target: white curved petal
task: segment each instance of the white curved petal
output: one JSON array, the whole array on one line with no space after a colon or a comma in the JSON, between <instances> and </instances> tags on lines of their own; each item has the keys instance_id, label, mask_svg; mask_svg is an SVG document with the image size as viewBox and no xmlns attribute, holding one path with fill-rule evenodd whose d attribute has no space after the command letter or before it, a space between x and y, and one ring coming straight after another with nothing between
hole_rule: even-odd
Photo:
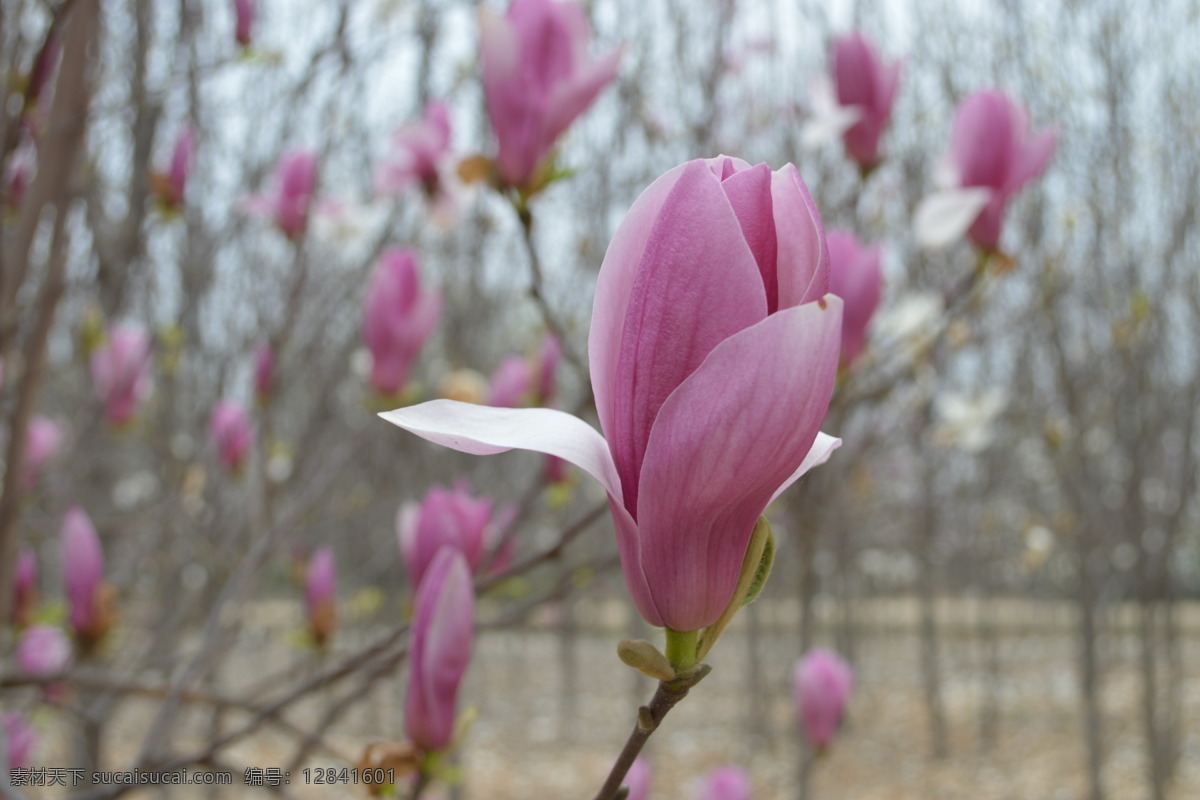
<instances>
[{"instance_id":1,"label":"white curved petal","mask_svg":"<svg viewBox=\"0 0 1200 800\"><path fill-rule=\"evenodd\" d=\"M381 418L432 442L463 452L479 455L495 454L512 449L524 449L553 455L572 463L598 480L620 505L622 501L621 485L608 446L603 437L584 421L560 411L542 408L526 409L495 408L450 400L441 399L378 414Z\"/></svg>"},{"instance_id":2,"label":"white curved petal","mask_svg":"<svg viewBox=\"0 0 1200 800\"><path fill-rule=\"evenodd\" d=\"M919 244L928 249L939 249L961 238L973 224L992 197L992 191L983 187L970 187L939 191L925 198L918 208L914 217L914 231Z\"/></svg>"}]
</instances>

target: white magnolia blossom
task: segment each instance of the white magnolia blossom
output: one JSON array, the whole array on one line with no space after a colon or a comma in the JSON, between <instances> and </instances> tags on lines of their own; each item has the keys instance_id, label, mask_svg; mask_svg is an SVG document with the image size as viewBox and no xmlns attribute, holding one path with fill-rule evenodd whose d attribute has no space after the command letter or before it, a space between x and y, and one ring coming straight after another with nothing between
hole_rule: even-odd
<instances>
[{"instance_id":1,"label":"white magnolia blossom","mask_svg":"<svg viewBox=\"0 0 1200 800\"><path fill-rule=\"evenodd\" d=\"M935 406L939 422L936 431L937 439L970 454L981 453L991 445L994 439L994 422L1007 406L1008 400L1007 393L1000 388L994 387L977 393L944 392L935 399Z\"/></svg>"}]
</instances>

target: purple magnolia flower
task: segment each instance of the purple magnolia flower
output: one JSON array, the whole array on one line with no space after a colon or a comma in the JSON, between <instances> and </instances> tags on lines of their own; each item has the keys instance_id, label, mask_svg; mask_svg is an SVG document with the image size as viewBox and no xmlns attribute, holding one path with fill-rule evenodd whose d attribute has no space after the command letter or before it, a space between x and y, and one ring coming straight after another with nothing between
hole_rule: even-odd
<instances>
[{"instance_id":1,"label":"purple magnolia flower","mask_svg":"<svg viewBox=\"0 0 1200 800\"><path fill-rule=\"evenodd\" d=\"M406 730L414 744L426 751L444 750L450 743L455 721L458 688L469 663L474 632L474 597L470 571L461 551L446 546L437 552L417 590L411 633L410 672L406 704Z\"/></svg>"},{"instance_id":2,"label":"purple magnolia flower","mask_svg":"<svg viewBox=\"0 0 1200 800\"><path fill-rule=\"evenodd\" d=\"M249 47L252 42L253 28L256 16L256 0L234 0L235 24L235 33L236 41L243 47Z\"/></svg>"},{"instance_id":3,"label":"purple magnolia flower","mask_svg":"<svg viewBox=\"0 0 1200 800\"><path fill-rule=\"evenodd\" d=\"M316 154L302 149L290 149L281 156L276 166L274 178L274 187L270 193L250 196L244 200L243 207L250 212L270 216L283 234L293 240L301 238L306 232L314 195L318 164Z\"/></svg>"},{"instance_id":4,"label":"purple magnolia flower","mask_svg":"<svg viewBox=\"0 0 1200 800\"><path fill-rule=\"evenodd\" d=\"M833 76L837 101L839 105L856 111L856 120L841 134L847 153L863 170L873 168L879 161L879 142L888 122L899 84L900 62L885 65L870 42L857 31L835 40L833 46Z\"/></svg>"},{"instance_id":5,"label":"purple magnolia flower","mask_svg":"<svg viewBox=\"0 0 1200 800\"><path fill-rule=\"evenodd\" d=\"M59 628L48 625L33 625L23 631L16 647L16 663L21 671L32 676L39 677L56 675L68 669L72 660L72 646L66 635Z\"/></svg>"},{"instance_id":6,"label":"purple magnolia flower","mask_svg":"<svg viewBox=\"0 0 1200 800\"><path fill-rule=\"evenodd\" d=\"M46 463L55 456L65 436L62 425L43 416L35 416L30 419L26 431L26 443L22 479L22 488L29 490L35 485Z\"/></svg>"},{"instance_id":7,"label":"purple magnolia flower","mask_svg":"<svg viewBox=\"0 0 1200 800\"><path fill-rule=\"evenodd\" d=\"M105 417L115 425L123 425L132 419L148 391L153 359L151 338L142 327L134 325L114 325L109 328L106 342L92 353L90 364L90 372L96 393L103 402Z\"/></svg>"},{"instance_id":8,"label":"purple magnolia flower","mask_svg":"<svg viewBox=\"0 0 1200 800\"><path fill-rule=\"evenodd\" d=\"M237 403L227 400L222 400L215 406L210 419L210 435L217 449L219 459L229 470L235 473L239 471L254 439L254 428L244 409Z\"/></svg>"},{"instance_id":9,"label":"purple magnolia flower","mask_svg":"<svg viewBox=\"0 0 1200 800\"><path fill-rule=\"evenodd\" d=\"M1026 112L1004 92L994 89L974 93L961 103L955 115L949 152L941 164L938 182L943 188L924 200L918 209L914 223L918 239L927 247L939 247L951 243L966 233L977 246L988 251L997 249L1002 229L1003 213L1010 199L1026 184L1044 172L1055 150L1057 134L1051 129L1030 133Z\"/></svg>"},{"instance_id":10,"label":"purple magnolia flower","mask_svg":"<svg viewBox=\"0 0 1200 800\"><path fill-rule=\"evenodd\" d=\"M729 765L716 768L707 773L702 780L697 800L750 800L751 794L751 781L745 771L735 766Z\"/></svg>"},{"instance_id":11,"label":"purple magnolia flower","mask_svg":"<svg viewBox=\"0 0 1200 800\"><path fill-rule=\"evenodd\" d=\"M322 646L336 627L336 564L331 547L321 547L314 552L308 563L305 584L305 608L309 629L318 645Z\"/></svg>"},{"instance_id":12,"label":"purple magnolia flower","mask_svg":"<svg viewBox=\"0 0 1200 800\"><path fill-rule=\"evenodd\" d=\"M651 770L645 758L639 756L630 767L626 776L624 784L628 789L626 800L647 800L649 793L649 785L651 777Z\"/></svg>"},{"instance_id":13,"label":"purple magnolia flower","mask_svg":"<svg viewBox=\"0 0 1200 800\"><path fill-rule=\"evenodd\" d=\"M68 602L70 624L77 634L84 637L92 637L100 633L99 628L106 627L106 611L101 593L104 568L104 557L96 531L86 512L80 506L72 506L64 516L60 532L60 541L63 576Z\"/></svg>"},{"instance_id":14,"label":"purple magnolia flower","mask_svg":"<svg viewBox=\"0 0 1200 800\"><path fill-rule=\"evenodd\" d=\"M492 571L502 566L507 554L503 553L502 542L515 516L516 507L511 505L496 508L490 498L473 496L465 484L460 483L451 489L435 486L427 492L420 504L406 504L399 509L396 520L396 532L401 555L413 586L418 586L438 551L447 546L462 552L473 574Z\"/></svg>"},{"instance_id":15,"label":"purple magnolia flower","mask_svg":"<svg viewBox=\"0 0 1200 800\"><path fill-rule=\"evenodd\" d=\"M584 12L574 3L551 0L514 0L504 17L497 15L485 5L480 11L480 56L486 106L498 143L497 169L507 184L520 187L529 183L557 140L575 118L582 114L606 85L615 77L620 55L619 48L593 62L587 56L590 31Z\"/></svg>"},{"instance_id":16,"label":"purple magnolia flower","mask_svg":"<svg viewBox=\"0 0 1200 800\"><path fill-rule=\"evenodd\" d=\"M842 299L844 304L842 332L841 362L847 366L854 361L866 343L868 327L879 303L882 288L881 249L877 246L866 248L849 231L829 231L828 242L830 254L830 291Z\"/></svg>"},{"instance_id":17,"label":"purple magnolia flower","mask_svg":"<svg viewBox=\"0 0 1200 800\"><path fill-rule=\"evenodd\" d=\"M796 710L803 729L810 742L819 750L825 749L839 728L846 703L853 685L853 671L835 652L815 647L796 663L793 678L793 688Z\"/></svg>"},{"instance_id":18,"label":"purple magnolia flower","mask_svg":"<svg viewBox=\"0 0 1200 800\"><path fill-rule=\"evenodd\" d=\"M504 409L438 400L383 414L384 419L434 442L476 454L498 453L516 447L562 457L599 480L608 492L625 577L636 606L648 622L683 632L713 625L732 600L754 525L769 503L809 469L825 460L839 442L818 433L836 380L843 302L827 292L829 259L820 218L794 166L776 171L724 157L688 162L660 177L636 200L611 242L598 278L589 344L591 380L604 438L582 420L552 409Z\"/></svg>"},{"instance_id":19,"label":"purple magnolia flower","mask_svg":"<svg viewBox=\"0 0 1200 800\"><path fill-rule=\"evenodd\" d=\"M19 712L9 712L0 716L0 725L4 732L4 739L7 744L7 758L6 762L10 770L21 769L31 766L31 758L37 739L35 730Z\"/></svg>"},{"instance_id":20,"label":"purple magnolia flower","mask_svg":"<svg viewBox=\"0 0 1200 800\"><path fill-rule=\"evenodd\" d=\"M429 197L435 197L440 190L441 176L449 153L452 131L448 107L443 101L432 101L426 107L421 121L403 128L394 134L392 152L384 164L377 178L377 188L383 194L393 194L415 185L421 186Z\"/></svg>"},{"instance_id":21,"label":"purple magnolia flower","mask_svg":"<svg viewBox=\"0 0 1200 800\"><path fill-rule=\"evenodd\" d=\"M19 551L14 574L14 591L12 603L11 620L16 627L23 628L29 624L37 598L37 562L34 552L28 547L22 547Z\"/></svg>"},{"instance_id":22,"label":"purple magnolia flower","mask_svg":"<svg viewBox=\"0 0 1200 800\"><path fill-rule=\"evenodd\" d=\"M256 400L260 405L264 405L270 401L274 387L274 355L269 342L263 342L257 348L254 355L254 384Z\"/></svg>"},{"instance_id":23,"label":"purple magnolia flower","mask_svg":"<svg viewBox=\"0 0 1200 800\"><path fill-rule=\"evenodd\" d=\"M184 204L186 187L195 151L195 136L190 126L184 125L177 135L167 169L152 173L151 178L153 188L160 202L166 209L178 209Z\"/></svg>"},{"instance_id":24,"label":"purple magnolia flower","mask_svg":"<svg viewBox=\"0 0 1200 800\"><path fill-rule=\"evenodd\" d=\"M397 394L405 387L412 364L439 320L441 309L441 295L439 290L422 287L415 254L411 250L393 249L384 253L371 279L365 301L363 334L373 358L370 380L375 389L384 394Z\"/></svg>"}]
</instances>

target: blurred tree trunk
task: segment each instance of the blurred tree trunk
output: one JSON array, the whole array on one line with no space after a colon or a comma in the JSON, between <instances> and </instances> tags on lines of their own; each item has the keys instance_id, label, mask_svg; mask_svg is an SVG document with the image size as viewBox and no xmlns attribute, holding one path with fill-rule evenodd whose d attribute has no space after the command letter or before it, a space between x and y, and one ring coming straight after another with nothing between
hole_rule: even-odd
<instances>
[{"instance_id":1,"label":"blurred tree trunk","mask_svg":"<svg viewBox=\"0 0 1200 800\"><path fill-rule=\"evenodd\" d=\"M948 748L940 669L940 647L936 615L935 554L938 520L935 491L936 459L927 457L921 460L918 508L914 518L915 526L915 549L920 571L917 578L919 599L920 655L923 688L929 723L931 750L933 757L941 759L947 756ZM924 441L929 432L932 415L932 400L926 400L918 432L919 441Z\"/></svg>"}]
</instances>

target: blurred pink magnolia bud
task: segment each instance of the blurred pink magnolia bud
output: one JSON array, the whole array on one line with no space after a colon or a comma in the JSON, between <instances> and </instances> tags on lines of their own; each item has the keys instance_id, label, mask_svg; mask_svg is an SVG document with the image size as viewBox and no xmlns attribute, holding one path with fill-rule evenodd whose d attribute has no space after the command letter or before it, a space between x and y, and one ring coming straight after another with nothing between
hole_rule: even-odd
<instances>
[{"instance_id":1,"label":"blurred pink magnolia bud","mask_svg":"<svg viewBox=\"0 0 1200 800\"><path fill-rule=\"evenodd\" d=\"M256 16L256 0L234 0L235 24L235 33L236 41L243 47L249 47L252 42L253 29Z\"/></svg>"},{"instance_id":2,"label":"blurred pink magnolia bud","mask_svg":"<svg viewBox=\"0 0 1200 800\"><path fill-rule=\"evenodd\" d=\"M11 770L28 768L31 764L32 753L37 740L36 733L34 729L19 712L9 712L0 717L0 727L2 727L7 748L7 767Z\"/></svg>"},{"instance_id":3,"label":"blurred pink magnolia bud","mask_svg":"<svg viewBox=\"0 0 1200 800\"><path fill-rule=\"evenodd\" d=\"M416 184L421 186L428 197L433 198L440 192L441 174L449 152L452 130L448 107L442 101L433 101L426 106L423 117L419 122L402 128L393 135L392 150L382 167L376 180L377 190L382 194L394 194Z\"/></svg>"},{"instance_id":4,"label":"blurred pink magnolia bud","mask_svg":"<svg viewBox=\"0 0 1200 800\"><path fill-rule=\"evenodd\" d=\"M36 160L36 150L30 146L24 146L17 149L10 157L5 172L5 208L11 212L17 212L24 198L25 192L31 180Z\"/></svg>"},{"instance_id":5,"label":"blurred pink magnolia bud","mask_svg":"<svg viewBox=\"0 0 1200 800\"><path fill-rule=\"evenodd\" d=\"M470 571L462 553L451 547L444 547L436 553L417 590L411 636L410 674L406 703L406 730L413 743L427 752L442 750L450 743L455 721L458 688L469 663L474 632L474 595Z\"/></svg>"},{"instance_id":6,"label":"blurred pink magnolia bud","mask_svg":"<svg viewBox=\"0 0 1200 800\"><path fill-rule=\"evenodd\" d=\"M564 458L599 480L608 492L626 582L639 611L649 623L686 633L715 624L733 600L746 552L758 520L768 504L811 468L824 462L840 442L819 432L835 383L840 342L842 300L827 294L829 259L819 215L794 165L773 172L768 166L722 157L688 162L659 177L634 203L611 241L598 277L589 341L591 380L603 438L586 422L552 409L506 409L436 400L385 413L386 420L439 444L483 456L519 447Z\"/></svg>"},{"instance_id":7,"label":"blurred pink magnolia bud","mask_svg":"<svg viewBox=\"0 0 1200 800\"><path fill-rule=\"evenodd\" d=\"M215 407L210 418L210 435L216 447L220 461L232 472L237 473L240 469L254 439L254 428L244 409L234 401L222 400Z\"/></svg>"},{"instance_id":8,"label":"blurred pink magnolia bud","mask_svg":"<svg viewBox=\"0 0 1200 800\"><path fill-rule=\"evenodd\" d=\"M474 497L463 482L450 489L437 486L430 489L419 504L406 504L399 509L396 520L397 541L412 587L418 586L437 552L446 545L462 552L473 574L491 570L504 554L497 551L514 517L516 507L506 506L496 509L490 497Z\"/></svg>"},{"instance_id":9,"label":"blurred pink magnolia bud","mask_svg":"<svg viewBox=\"0 0 1200 800\"><path fill-rule=\"evenodd\" d=\"M136 413L149 388L152 363L152 344L150 336L141 327L133 325L114 325L109 328L106 341L92 353L90 364L91 376L96 393L103 402L105 416L112 424L121 425L130 421Z\"/></svg>"},{"instance_id":10,"label":"blurred pink magnolia bud","mask_svg":"<svg viewBox=\"0 0 1200 800\"><path fill-rule=\"evenodd\" d=\"M61 50L61 43L59 35L55 32L45 39L34 60L25 88L25 114L37 106L44 91L51 86L51 79L58 64Z\"/></svg>"},{"instance_id":11,"label":"blurred pink magnolia bud","mask_svg":"<svg viewBox=\"0 0 1200 800\"><path fill-rule=\"evenodd\" d=\"M835 652L815 647L796 663L793 678L793 690L796 710L805 734L815 748L822 751L827 747L840 725L853 683L853 671Z\"/></svg>"},{"instance_id":12,"label":"blurred pink magnolia bud","mask_svg":"<svg viewBox=\"0 0 1200 800\"><path fill-rule=\"evenodd\" d=\"M1031 134L1025 110L1002 91L993 89L978 92L966 98L957 109L952 129L950 150L939 168L938 182L942 188L925 199L918 208L914 222L917 238L925 247L940 247L955 241L965 233L978 247L989 251L997 249L1002 229L1004 211L1010 199L1026 184L1044 172L1055 150L1056 134L1052 128Z\"/></svg>"},{"instance_id":13,"label":"blurred pink magnolia bud","mask_svg":"<svg viewBox=\"0 0 1200 800\"><path fill-rule=\"evenodd\" d=\"M569 476L566 467L566 463L563 459L550 455L546 455L544 461L544 479L547 484L560 484L566 482Z\"/></svg>"},{"instance_id":14,"label":"blurred pink magnolia bud","mask_svg":"<svg viewBox=\"0 0 1200 800\"><path fill-rule=\"evenodd\" d=\"M873 167L879 162L879 142L888 122L898 87L900 71L899 61L885 66L870 41L856 31L833 41L833 75L837 100L840 106L854 108L858 111L857 121L842 134L847 153L864 171Z\"/></svg>"},{"instance_id":15,"label":"blurred pink magnolia bud","mask_svg":"<svg viewBox=\"0 0 1200 800\"><path fill-rule=\"evenodd\" d=\"M163 206L168 209L178 209L184 204L187 181L190 173L195 150L195 136L190 126L185 125L180 129L174 144L168 169L151 173L152 187Z\"/></svg>"},{"instance_id":16,"label":"blurred pink magnolia bud","mask_svg":"<svg viewBox=\"0 0 1200 800\"><path fill-rule=\"evenodd\" d=\"M406 249L391 249L384 253L371 279L365 300L364 315L364 338L373 358L370 380L375 389L384 394L397 394L403 389L408 379L409 370L438 321L441 309L441 295L439 290L422 287L415 253Z\"/></svg>"},{"instance_id":17,"label":"blurred pink magnolia bud","mask_svg":"<svg viewBox=\"0 0 1200 800\"><path fill-rule=\"evenodd\" d=\"M254 356L254 385L256 400L261 405L267 404L270 400L273 393L274 383L274 358L273 351L269 343L263 342L256 350Z\"/></svg>"},{"instance_id":18,"label":"blurred pink magnolia bud","mask_svg":"<svg viewBox=\"0 0 1200 800\"><path fill-rule=\"evenodd\" d=\"M842 328L841 363L847 366L855 360L866 343L868 326L880 300L882 286L881 249L877 246L867 248L847 231L835 230L828 233L827 240L830 253L830 291L844 301Z\"/></svg>"},{"instance_id":19,"label":"blurred pink magnolia bud","mask_svg":"<svg viewBox=\"0 0 1200 800\"><path fill-rule=\"evenodd\" d=\"M503 18L484 5L480 12L480 56L486 107L499 145L496 161L500 176L511 186L523 187L529 183L561 134L591 104L602 89L615 77L621 49L616 49L594 62L587 55L590 33L585 14L575 3L550 0L514 0Z\"/></svg>"},{"instance_id":20,"label":"blurred pink magnolia bud","mask_svg":"<svg viewBox=\"0 0 1200 800\"><path fill-rule=\"evenodd\" d=\"M518 408L526 405L530 397L530 386L532 374L528 360L521 356L511 355L502 360L490 379L489 405L499 407Z\"/></svg>"},{"instance_id":21,"label":"blurred pink magnolia bud","mask_svg":"<svg viewBox=\"0 0 1200 800\"><path fill-rule=\"evenodd\" d=\"M35 485L46 463L56 455L64 437L63 427L59 423L42 416L35 416L30 419L26 432L26 444L22 477L22 487L28 490Z\"/></svg>"},{"instance_id":22,"label":"blurred pink magnolia bud","mask_svg":"<svg viewBox=\"0 0 1200 800\"><path fill-rule=\"evenodd\" d=\"M269 193L250 196L243 201L243 208L249 212L270 216L282 233L290 239L296 240L302 237L306 231L315 188L318 167L316 154L305 150L294 148L285 152L277 163L273 179L274 185Z\"/></svg>"},{"instance_id":23,"label":"blurred pink magnolia bud","mask_svg":"<svg viewBox=\"0 0 1200 800\"><path fill-rule=\"evenodd\" d=\"M310 632L319 647L324 645L335 629L337 620L336 601L336 565L332 549L326 546L318 548L309 560L305 584L305 608Z\"/></svg>"},{"instance_id":24,"label":"blurred pink magnolia bud","mask_svg":"<svg viewBox=\"0 0 1200 800\"><path fill-rule=\"evenodd\" d=\"M745 771L735 766L729 765L716 768L708 772L702 780L697 800L750 800L751 794L751 781Z\"/></svg>"},{"instance_id":25,"label":"blurred pink magnolia bud","mask_svg":"<svg viewBox=\"0 0 1200 800\"><path fill-rule=\"evenodd\" d=\"M536 373L537 382L536 393L539 404L545 406L550 404L555 398L557 391L557 373L562 354L562 345L558 337L551 333L547 333L541 345L538 356L538 367Z\"/></svg>"},{"instance_id":26,"label":"blurred pink magnolia bud","mask_svg":"<svg viewBox=\"0 0 1200 800\"><path fill-rule=\"evenodd\" d=\"M648 763L644 757L639 756L630 767L624 781L624 786L628 787L628 792L626 800L647 800L649 793L649 785L651 777L651 771Z\"/></svg>"},{"instance_id":27,"label":"blurred pink magnolia bud","mask_svg":"<svg viewBox=\"0 0 1200 800\"><path fill-rule=\"evenodd\" d=\"M23 628L29 625L34 607L37 601L37 564L34 552L28 547L22 547L19 552L14 573L14 592L11 616L11 620L16 627Z\"/></svg>"},{"instance_id":28,"label":"blurred pink magnolia bud","mask_svg":"<svg viewBox=\"0 0 1200 800\"><path fill-rule=\"evenodd\" d=\"M96 531L86 512L80 506L72 506L64 516L60 533L62 568L69 609L70 624L77 634L93 632L102 621L104 610L101 606L101 589L104 567L104 558Z\"/></svg>"},{"instance_id":29,"label":"blurred pink magnolia bud","mask_svg":"<svg viewBox=\"0 0 1200 800\"><path fill-rule=\"evenodd\" d=\"M69 640L62 630L56 627L42 624L30 626L23 631L16 647L16 663L23 673L37 677L56 675L68 669L72 660L72 648Z\"/></svg>"}]
</instances>

